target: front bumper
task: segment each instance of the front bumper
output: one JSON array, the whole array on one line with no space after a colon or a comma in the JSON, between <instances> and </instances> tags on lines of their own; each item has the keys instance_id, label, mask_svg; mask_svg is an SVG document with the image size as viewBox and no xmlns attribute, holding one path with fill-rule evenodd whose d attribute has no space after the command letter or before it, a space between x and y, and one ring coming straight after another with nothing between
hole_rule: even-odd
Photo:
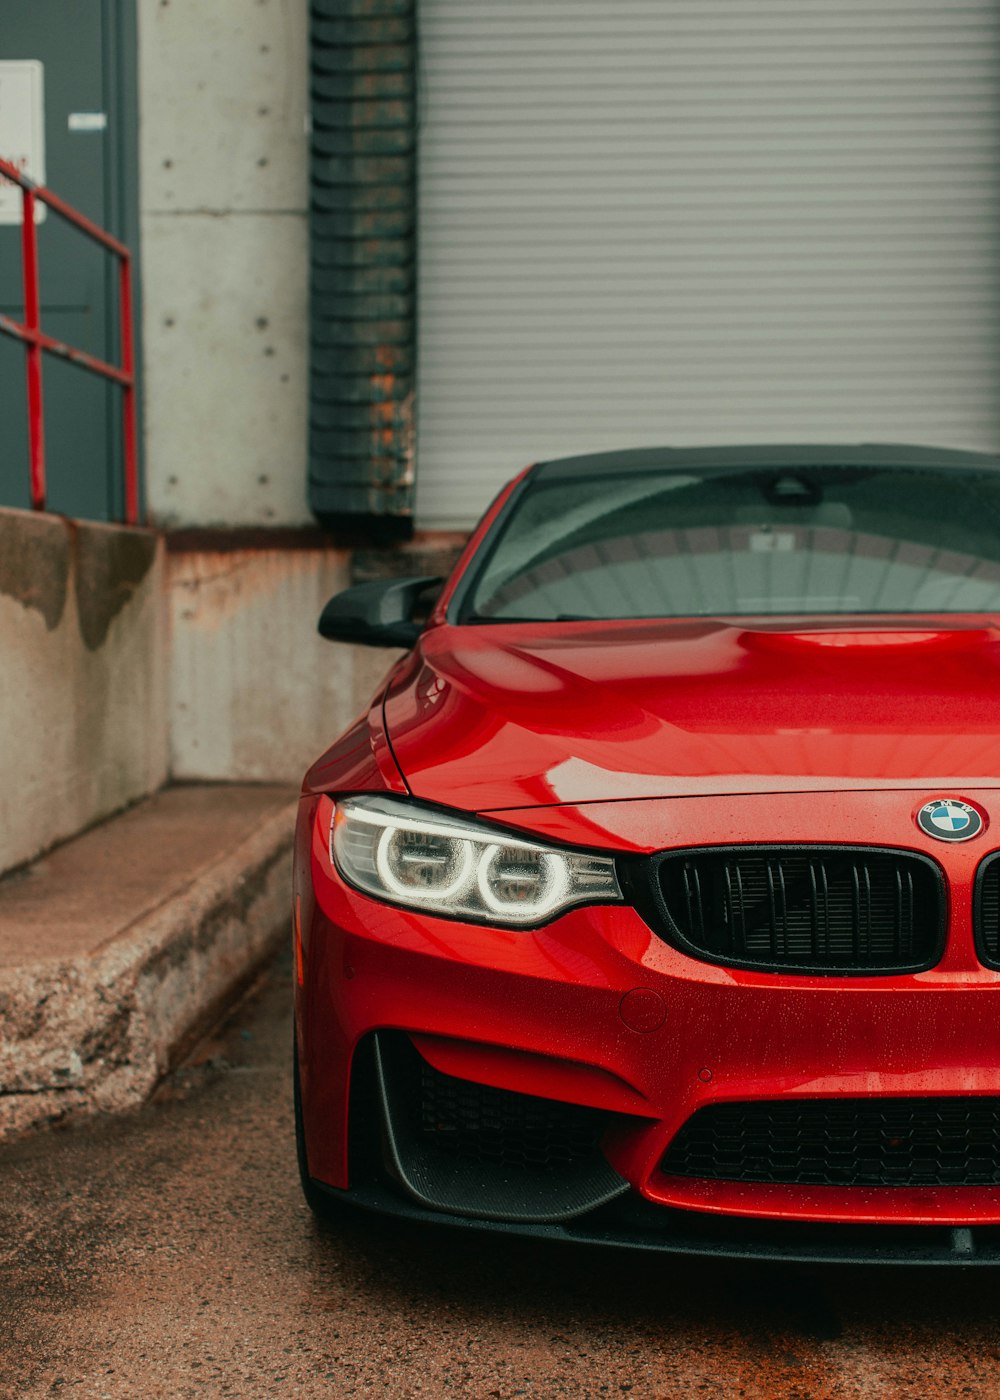
<instances>
[{"instance_id":1,"label":"front bumper","mask_svg":"<svg viewBox=\"0 0 1000 1400\"><path fill-rule=\"evenodd\" d=\"M377 903L347 887L330 864L326 843L331 803L321 798L304 800L300 881L303 975L296 1002L310 1176L326 1187L350 1190L363 1205L394 1200L403 1214L422 1214L419 1206L378 1181L353 1179L349 1158L349 1093L354 1052L374 1031L403 1031L432 1069L460 1080L601 1111L610 1116L600 1146L602 1160L624 1185L621 1197L561 1221L495 1221L493 1226L571 1238L700 1252L823 1258L899 1257L987 1259L993 1247L989 1226L1000 1225L1000 1188L992 1186L837 1186L672 1177L661 1169L667 1146L696 1110L715 1103L889 1097L1000 1096L1000 974L977 961L971 931L972 876L991 845L976 841L974 851L931 849L949 876L949 937L942 961L925 973L885 977L786 976L700 963L658 939L632 907L610 906L574 910L541 930L515 933L430 918ZM915 794L853 794L858 841L889 842L882 809L891 801L899 816L898 844L926 850L908 818ZM789 840L832 839L817 827L814 797L808 829L800 798L769 798L770 820ZM619 841L631 815L648 830L678 804L615 803ZM754 1233L802 1230L808 1222L810 1245L766 1249ZM486 1190L479 1212L473 1200L459 1212L438 1201L437 1219L496 1215ZM869 1245L823 1235L822 1226L868 1230ZM871 1242L873 1227L889 1227L891 1245ZM900 1241L912 1226L924 1243ZM689 821L702 799L685 802ZM731 815L724 838L737 837ZM969 1246L970 1226L982 1242Z\"/></svg>"},{"instance_id":2,"label":"front bumper","mask_svg":"<svg viewBox=\"0 0 1000 1400\"><path fill-rule=\"evenodd\" d=\"M508 1222L466 1217L421 1207L386 1181L362 1181L346 1192L316 1183L335 1207L342 1204L415 1223L537 1239L552 1243L580 1244L667 1254L792 1263L994 1266L1000 1265L1000 1227L862 1226L777 1222L699 1215L693 1212L653 1206L634 1192L584 1215L560 1223Z\"/></svg>"}]
</instances>

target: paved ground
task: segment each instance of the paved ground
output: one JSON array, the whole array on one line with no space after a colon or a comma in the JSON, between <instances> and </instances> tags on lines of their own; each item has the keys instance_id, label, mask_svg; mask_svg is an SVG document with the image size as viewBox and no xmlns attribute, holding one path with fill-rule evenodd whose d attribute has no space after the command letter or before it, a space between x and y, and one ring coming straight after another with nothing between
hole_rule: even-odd
<instances>
[{"instance_id":1,"label":"paved ground","mask_svg":"<svg viewBox=\"0 0 1000 1400\"><path fill-rule=\"evenodd\" d=\"M0 1396L28 1400L38 1397L351 1397L671 1397L879 1397L1000 1396L1000 1278L980 1271L829 1270L684 1263L364 1223L318 1229L300 1201L294 1168L288 1074L288 969L281 965L191 1064L177 1073L150 1107L128 1119L43 1136L0 1152Z\"/></svg>"}]
</instances>

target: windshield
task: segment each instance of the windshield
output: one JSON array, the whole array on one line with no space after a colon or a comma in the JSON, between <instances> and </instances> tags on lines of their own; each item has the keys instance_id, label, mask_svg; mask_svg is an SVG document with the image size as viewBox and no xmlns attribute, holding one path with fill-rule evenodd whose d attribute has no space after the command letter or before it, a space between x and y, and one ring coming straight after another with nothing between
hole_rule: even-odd
<instances>
[{"instance_id":1,"label":"windshield","mask_svg":"<svg viewBox=\"0 0 1000 1400\"><path fill-rule=\"evenodd\" d=\"M1000 474L987 471L798 467L744 472L672 474L646 471L601 477L531 478L500 525L486 564L472 586L464 611L465 621L613 619L784 614L1000 612Z\"/></svg>"}]
</instances>

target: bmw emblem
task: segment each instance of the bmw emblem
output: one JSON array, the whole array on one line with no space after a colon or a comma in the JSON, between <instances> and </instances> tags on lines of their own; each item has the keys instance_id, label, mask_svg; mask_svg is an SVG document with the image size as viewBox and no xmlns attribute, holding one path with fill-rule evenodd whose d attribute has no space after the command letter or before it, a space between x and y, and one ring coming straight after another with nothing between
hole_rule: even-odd
<instances>
[{"instance_id":1,"label":"bmw emblem","mask_svg":"<svg viewBox=\"0 0 1000 1400\"><path fill-rule=\"evenodd\" d=\"M930 801L924 804L916 814L916 821L922 831L933 838L950 842L959 842L968 840L979 834L983 828L984 822L978 811L970 805L957 799L947 798Z\"/></svg>"}]
</instances>

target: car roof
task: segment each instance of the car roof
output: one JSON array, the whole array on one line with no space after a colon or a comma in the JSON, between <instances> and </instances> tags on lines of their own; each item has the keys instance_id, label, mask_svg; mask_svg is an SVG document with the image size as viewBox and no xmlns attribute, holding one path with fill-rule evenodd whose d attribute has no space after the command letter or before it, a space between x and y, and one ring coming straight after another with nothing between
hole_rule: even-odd
<instances>
[{"instance_id":1,"label":"car roof","mask_svg":"<svg viewBox=\"0 0 1000 1400\"><path fill-rule=\"evenodd\" d=\"M639 448L573 456L535 464L531 477L545 480L649 471L670 472L720 472L747 469L806 469L812 467L826 467L940 470L954 469L977 470L1000 469L1000 454L898 444L756 444L724 446Z\"/></svg>"}]
</instances>

